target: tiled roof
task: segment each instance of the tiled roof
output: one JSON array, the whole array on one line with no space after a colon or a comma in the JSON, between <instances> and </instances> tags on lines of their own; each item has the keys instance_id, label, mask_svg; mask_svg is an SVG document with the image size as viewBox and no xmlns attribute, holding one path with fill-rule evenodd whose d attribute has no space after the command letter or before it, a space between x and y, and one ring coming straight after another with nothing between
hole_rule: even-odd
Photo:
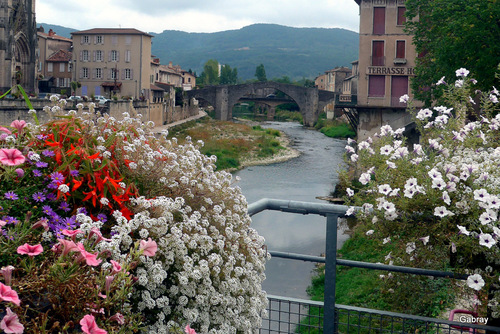
<instances>
[{"instance_id":1,"label":"tiled roof","mask_svg":"<svg viewBox=\"0 0 500 334\"><path fill-rule=\"evenodd\" d=\"M84 30L70 33L73 35L92 34L111 34L115 35L118 34L125 34L129 35L133 34L136 35L138 34L153 37L152 35L146 33L141 31L134 28L92 28L94 29Z\"/></svg>"},{"instance_id":2,"label":"tiled roof","mask_svg":"<svg viewBox=\"0 0 500 334\"><path fill-rule=\"evenodd\" d=\"M46 39L51 39L63 41L72 42L72 39L71 39L54 34L50 34L50 35L46 33L42 32L37 32L37 36Z\"/></svg>"},{"instance_id":3,"label":"tiled roof","mask_svg":"<svg viewBox=\"0 0 500 334\"><path fill-rule=\"evenodd\" d=\"M72 53L68 51L64 50L60 49L62 50L59 50L48 57L47 61L56 62L67 62L72 59Z\"/></svg>"}]
</instances>

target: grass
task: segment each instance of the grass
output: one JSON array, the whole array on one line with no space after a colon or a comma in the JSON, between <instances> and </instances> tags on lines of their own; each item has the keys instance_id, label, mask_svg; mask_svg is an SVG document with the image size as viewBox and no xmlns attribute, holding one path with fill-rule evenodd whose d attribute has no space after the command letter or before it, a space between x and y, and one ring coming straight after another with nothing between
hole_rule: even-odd
<instances>
[{"instance_id":1,"label":"grass","mask_svg":"<svg viewBox=\"0 0 500 334\"><path fill-rule=\"evenodd\" d=\"M336 281L336 303L346 305L432 317L438 317L447 307L451 306L454 300L454 293L452 285L452 281L444 279L429 279L425 277L410 275L399 276L395 275L389 282L389 286L379 275L387 275L387 272L352 267L338 266ZM389 244L381 245L380 241L368 237L357 230L344 244L339 253L339 257L351 260L375 263L384 258L391 250L393 246ZM307 291L313 301L324 301L324 283L325 275L323 266L318 266ZM297 328L297 333L319 333L309 329L306 324L318 324L318 309L313 309L309 317L300 322L305 325ZM341 323L347 322L347 316L342 314L338 317ZM350 323L355 324L357 320L353 320L351 314ZM378 323L377 326L385 326L385 323ZM357 331L357 326L352 326L353 330ZM394 293L389 291L394 288ZM398 285L399 280L402 284Z\"/></svg>"},{"instance_id":2,"label":"grass","mask_svg":"<svg viewBox=\"0 0 500 334\"><path fill-rule=\"evenodd\" d=\"M329 137L336 138L355 138L356 134L355 132L348 123L343 122L339 120L326 120L325 114L321 114L316 124L315 123L315 128L325 135Z\"/></svg>"},{"instance_id":3,"label":"grass","mask_svg":"<svg viewBox=\"0 0 500 334\"><path fill-rule=\"evenodd\" d=\"M276 138L281 136L280 131L273 129L265 129L259 126L252 127L247 125L225 121L219 121L206 117L200 120L188 122L175 127L169 131L169 137L176 137L181 143L187 136L191 137L193 142L200 140L204 141L204 146L199 150L204 154L208 156L214 155L218 158L216 164L217 170L232 169L237 169L241 167L241 162L243 159L256 158L265 158L273 156L280 150L284 149Z\"/></svg>"}]
</instances>

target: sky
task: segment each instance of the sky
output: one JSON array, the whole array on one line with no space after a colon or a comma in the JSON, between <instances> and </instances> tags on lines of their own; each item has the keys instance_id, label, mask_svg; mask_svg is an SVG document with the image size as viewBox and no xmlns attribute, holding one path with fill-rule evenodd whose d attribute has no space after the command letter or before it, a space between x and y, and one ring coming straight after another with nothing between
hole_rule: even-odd
<instances>
[{"instance_id":1,"label":"sky","mask_svg":"<svg viewBox=\"0 0 500 334\"><path fill-rule=\"evenodd\" d=\"M342 28L357 32L359 31L359 10L355 0L220 0L88 0L84 1L64 0L36 0L36 22L58 25L79 30L84 30L94 28L135 28L144 32L160 33L165 30L178 30L188 32L202 32L207 33L238 29L256 23L269 23L295 27Z\"/></svg>"}]
</instances>

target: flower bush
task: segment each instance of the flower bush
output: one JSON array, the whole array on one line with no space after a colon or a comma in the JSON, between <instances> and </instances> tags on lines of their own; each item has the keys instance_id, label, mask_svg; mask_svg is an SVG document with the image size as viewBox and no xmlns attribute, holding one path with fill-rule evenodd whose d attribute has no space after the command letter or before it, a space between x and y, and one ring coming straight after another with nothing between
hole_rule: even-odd
<instances>
[{"instance_id":1,"label":"flower bush","mask_svg":"<svg viewBox=\"0 0 500 334\"><path fill-rule=\"evenodd\" d=\"M64 332L109 333L149 332L154 333L192 332L211 333L249 333L260 324L261 315L267 304L265 293L261 288L267 255L263 239L250 226L246 200L238 187L234 187L229 172L215 172L215 158L202 155L198 150L202 142L179 145L175 139L167 140L165 134L155 136L150 131L153 123L143 124L138 117L132 118L127 114L119 121L107 115L96 118L90 103L90 112L84 112L80 103L75 110L64 113L64 100L52 99L53 105L43 109L54 117L49 123L39 125L34 111L35 124L16 121L9 127L0 127L0 263L3 282L0 287L0 326L7 333L27 332L40 333Z\"/></svg>"},{"instance_id":2,"label":"flower bush","mask_svg":"<svg viewBox=\"0 0 500 334\"><path fill-rule=\"evenodd\" d=\"M467 286L481 297L472 299L477 304L487 299L488 290L490 294L487 304L493 317L500 317L499 251L500 231L498 217L500 206L500 157L499 136L500 118L498 100L499 92L494 88L485 94L474 90L475 79L469 79L467 70L459 68L455 84L447 85L444 77L438 84L444 86L446 106L436 106L419 110L409 109L412 113L420 135L420 143L410 145L402 135L404 129L393 130L389 125L382 126L379 133L360 143L351 140L346 147L348 162L355 173L344 172L342 177L346 190L346 202L353 207L347 211L361 222L360 227L373 238L379 239L382 244L392 243L395 249L382 260L390 264L442 269L449 267L469 275ZM362 210L356 211L353 206L361 206ZM409 99L405 96L400 99L405 102Z\"/></svg>"}]
</instances>

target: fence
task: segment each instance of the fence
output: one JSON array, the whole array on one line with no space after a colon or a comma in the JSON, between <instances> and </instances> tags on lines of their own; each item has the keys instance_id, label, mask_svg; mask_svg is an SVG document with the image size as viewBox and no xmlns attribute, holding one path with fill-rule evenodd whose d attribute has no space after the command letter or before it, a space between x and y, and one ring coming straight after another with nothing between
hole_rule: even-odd
<instances>
[{"instance_id":1,"label":"fence","mask_svg":"<svg viewBox=\"0 0 500 334\"><path fill-rule=\"evenodd\" d=\"M348 207L341 205L270 199L262 199L249 205L248 210L249 215L254 215L265 210L271 210L301 214L314 214L326 217L326 246L325 257L272 251L269 252L272 256L298 260L325 263L325 282L324 303L279 296L269 296L268 317L264 321L259 333L500 333L500 328L496 327L470 324L465 326L463 322L451 321L369 309L335 304L336 265L339 265L406 273L410 274L449 278L466 279L466 276L448 272L379 264L337 259L337 218L344 216ZM306 318L308 323L300 322Z\"/></svg>"}]
</instances>

